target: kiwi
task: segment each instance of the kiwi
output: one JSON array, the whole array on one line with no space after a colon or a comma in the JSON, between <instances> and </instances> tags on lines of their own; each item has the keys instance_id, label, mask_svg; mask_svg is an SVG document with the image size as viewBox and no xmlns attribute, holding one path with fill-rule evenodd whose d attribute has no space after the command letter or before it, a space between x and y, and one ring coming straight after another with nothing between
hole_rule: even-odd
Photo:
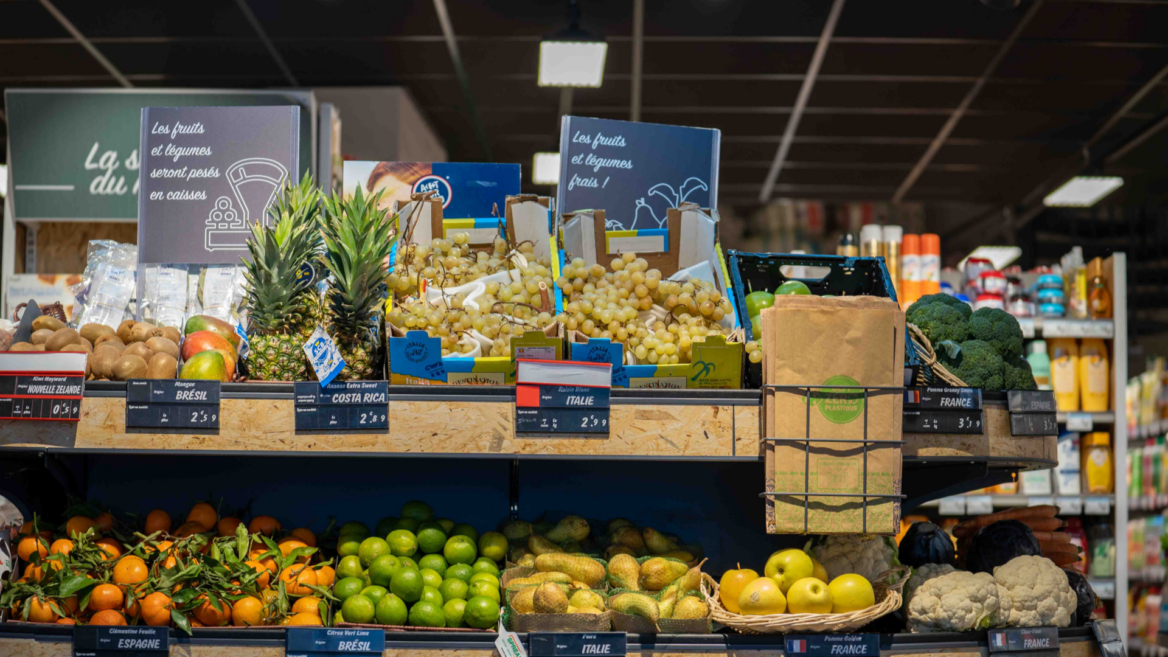
<instances>
[{"instance_id":1,"label":"kiwi","mask_svg":"<svg viewBox=\"0 0 1168 657\"><path fill-rule=\"evenodd\" d=\"M142 342L135 342L135 343L128 345L122 353L122 356L126 356L130 355L137 356L148 362L155 352Z\"/></svg>"},{"instance_id":2,"label":"kiwi","mask_svg":"<svg viewBox=\"0 0 1168 657\"><path fill-rule=\"evenodd\" d=\"M75 352L88 353L89 349L86 345L82 344L75 343L71 344L67 344L58 351L67 352Z\"/></svg>"},{"instance_id":3,"label":"kiwi","mask_svg":"<svg viewBox=\"0 0 1168 657\"><path fill-rule=\"evenodd\" d=\"M128 344L132 342L132 331L136 322L130 318L122 322L116 330L116 334L123 344Z\"/></svg>"},{"instance_id":4,"label":"kiwi","mask_svg":"<svg viewBox=\"0 0 1168 657\"><path fill-rule=\"evenodd\" d=\"M44 344L54 333L54 331L50 329L40 329L32 333L30 337L30 342L33 344Z\"/></svg>"},{"instance_id":5,"label":"kiwi","mask_svg":"<svg viewBox=\"0 0 1168 657\"><path fill-rule=\"evenodd\" d=\"M107 334L98 337L94 342L95 348L104 345L106 345L117 348L119 352L125 348L125 343L115 334Z\"/></svg>"},{"instance_id":6,"label":"kiwi","mask_svg":"<svg viewBox=\"0 0 1168 657\"><path fill-rule=\"evenodd\" d=\"M59 320L49 315L42 315L33 320L32 325L32 329L35 331L43 329L49 329L54 331L65 328L65 324Z\"/></svg>"},{"instance_id":7,"label":"kiwi","mask_svg":"<svg viewBox=\"0 0 1168 657\"><path fill-rule=\"evenodd\" d=\"M34 345L34 350L42 352L46 351L46 347L45 344Z\"/></svg>"},{"instance_id":8,"label":"kiwi","mask_svg":"<svg viewBox=\"0 0 1168 657\"><path fill-rule=\"evenodd\" d=\"M96 341L101 335L114 335L115 331L109 327L103 324L89 323L82 326L79 331L80 335L92 343Z\"/></svg>"},{"instance_id":9,"label":"kiwi","mask_svg":"<svg viewBox=\"0 0 1168 657\"><path fill-rule=\"evenodd\" d=\"M83 336L79 339L79 343L87 346L89 352L92 352L94 346L92 342Z\"/></svg>"},{"instance_id":10,"label":"kiwi","mask_svg":"<svg viewBox=\"0 0 1168 657\"><path fill-rule=\"evenodd\" d=\"M8 351L13 352L21 352L38 351L37 346L27 342L16 342L10 346Z\"/></svg>"},{"instance_id":11,"label":"kiwi","mask_svg":"<svg viewBox=\"0 0 1168 657\"><path fill-rule=\"evenodd\" d=\"M177 360L169 354L164 352L160 352L155 354L149 361L146 376L147 379L172 379L176 378L177 372Z\"/></svg>"},{"instance_id":12,"label":"kiwi","mask_svg":"<svg viewBox=\"0 0 1168 657\"><path fill-rule=\"evenodd\" d=\"M114 362L112 370L112 380L123 381L136 378L144 378L147 372L148 367L146 361L139 356L129 355L123 355Z\"/></svg>"},{"instance_id":13,"label":"kiwi","mask_svg":"<svg viewBox=\"0 0 1168 657\"><path fill-rule=\"evenodd\" d=\"M182 334L177 328L167 326L165 327L160 327L163 332L162 337L167 338L176 345L180 345Z\"/></svg>"},{"instance_id":14,"label":"kiwi","mask_svg":"<svg viewBox=\"0 0 1168 657\"><path fill-rule=\"evenodd\" d=\"M119 351L111 347L99 346L95 351L88 359L92 373L98 378L108 379L112 374L112 369L115 362L120 356Z\"/></svg>"},{"instance_id":15,"label":"kiwi","mask_svg":"<svg viewBox=\"0 0 1168 657\"><path fill-rule=\"evenodd\" d=\"M81 338L76 330L69 328L62 328L54 333L44 344L47 351L61 351L64 346L71 344L76 344L80 343Z\"/></svg>"},{"instance_id":16,"label":"kiwi","mask_svg":"<svg viewBox=\"0 0 1168 657\"><path fill-rule=\"evenodd\" d=\"M14 340L13 332L4 330L0 330L0 351L8 351Z\"/></svg>"},{"instance_id":17,"label":"kiwi","mask_svg":"<svg viewBox=\"0 0 1168 657\"><path fill-rule=\"evenodd\" d=\"M153 337L158 337L162 336L162 330L149 323L141 322L134 325L132 329L132 340L135 342L144 342Z\"/></svg>"},{"instance_id":18,"label":"kiwi","mask_svg":"<svg viewBox=\"0 0 1168 657\"><path fill-rule=\"evenodd\" d=\"M146 341L146 346L156 353L166 353L177 360L180 354L178 345L165 337L153 337Z\"/></svg>"}]
</instances>

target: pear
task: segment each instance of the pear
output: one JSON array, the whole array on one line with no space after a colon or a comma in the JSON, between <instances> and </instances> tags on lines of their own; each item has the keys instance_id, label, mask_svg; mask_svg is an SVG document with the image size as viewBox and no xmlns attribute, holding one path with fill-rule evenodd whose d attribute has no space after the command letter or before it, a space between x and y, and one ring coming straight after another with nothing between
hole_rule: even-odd
<instances>
[{"instance_id":1,"label":"pear","mask_svg":"<svg viewBox=\"0 0 1168 657\"><path fill-rule=\"evenodd\" d=\"M551 541L541 536L533 535L528 538L527 545L528 549L537 556L546 554L559 553L564 552L560 547Z\"/></svg>"},{"instance_id":2,"label":"pear","mask_svg":"<svg viewBox=\"0 0 1168 657\"><path fill-rule=\"evenodd\" d=\"M590 607L599 609L603 609L605 606L604 598L597 592L590 590L578 590L573 592L569 598L569 604L579 608L583 607L585 608Z\"/></svg>"},{"instance_id":3,"label":"pear","mask_svg":"<svg viewBox=\"0 0 1168 657\"><path fill-rule=\"evenodd\" d=\"M584 518L570 514L558 522L556 526L544 534L547 539L555 543L563 543L570 540L577 541L581 541L588 537L590 529L588 522Z\"/></svg>"},{"instance_id":4,"label":"pear","mask_svg":"<svg viewBox=\"0 0 1168 657\"><path fill-rule=\"evenodd\" d=\"M537 574L526 577L517 578L508 582L507 589L513 589L519 587L535 585L550 582L555 582L565 584L569 584L572 580L570 576L564 573L556 572L535 573Z\"/></svg>"},{"instance_id":5,"label":"pear","mask_svg":"<svg viewBox=\"0 0 1168 657\"><path fill-rule=\"evenodd\" d=\"M676 543L663 534L652 528L646 528L642 530L642 535L645 547L654 555L658 555L679 549Z\"/></svg>"},{"instance_id":6,"label":"pear","mask_svg":"<svg viewBox=\"0 0 1168 657\"><path fill-rule=\"evenodd\" d=\"M569 603L568 598L558 583L548 582L536 587L533 597L533 608L535 613L546 614L555 614L566 613Z\"/></svg>"},{"instance_id":7,"label":"pear","mask_svg":"<svg viewBox=\"0 0 1168 657\"><path fill-rule=\"evenodd\" d=\"M570 575L573 580L584 582L590 587L594 587L603 581L606 575L605 567L598 561L586 556L562 554L543 554L536 557L536 569L541 572L558 572Z\"/></svg>"},{"instance_id":8,"label":"pear","mask_svg":"<svg viewBox=\"0 0 1168 657\"><path fill-rule=\"evenodd\" d=\"M533 599L537 586L526 586L511 594L509 599L512 609L516 612L522 614L527 614L534 613L534 603Z\"/></svg>"},{"instance_id":9,"label":"pear","mask_svg":"<svg viewBox=\"0 0 1168 657\"><path fill-rule=\"evenodd\" d=\"M525 521L519 520L512 520L503 525L500 532L511 542L523 542L532 534L531 529L531 524Z\"/></svg>"},{"instance_id":10,"label":"pear","mask_svg":"<svg viewBox=\"0 0 1168 657\"><path fill-rule=\"evenodd\" d=\"M659 606L654 599L641 593L627 592L609 598L609 608L617 612L640 617L650 621L655 625L660 616Z\"/></svg>"},{"instance_id":11,"label":"pear","mask_svg":"<svg viewBox=\"0 0 1168 657\"><path fill-rule=\"evenodd\" d=\"M660 591L683 575L689 570L685 564L659 557L654 557L644 562L640 567L640 584L643 589L651 591Z\"/></svg>"},{"instance_id":12,"label":"pear","mask_svg":"<svg viewBox=\"0 0 1168 657\"><path fill-rule=\"evenodd\" d=\"M608 522L605 530L607 534L613 534L619 527L633 526L633 524L630 520L623 518L617 518Z\"/></svg>"},{"instance_id":13,"label":"pear","mask_svg":"<svg viewBox=\"0 0 1168 657\"><path fill-rule=\"evenodd\" d=\"M677 603L674 607L673 612L671 617L675 619L703 619L708 617L709 613L709 609L706 603L699 598L694 596L687 596Z\"/></svg>"},{"instance_id":14,"label":"pear","mask_svg":"<svg viewBox=\"0 0 1168 657\"><path fill-rule=\"evenodd\" d=\"M634 557L623 554L617 554L608 562L608 581L612 587L627 589L633 591L639 591L640 566Z\"/></svg>"}]
</instances>

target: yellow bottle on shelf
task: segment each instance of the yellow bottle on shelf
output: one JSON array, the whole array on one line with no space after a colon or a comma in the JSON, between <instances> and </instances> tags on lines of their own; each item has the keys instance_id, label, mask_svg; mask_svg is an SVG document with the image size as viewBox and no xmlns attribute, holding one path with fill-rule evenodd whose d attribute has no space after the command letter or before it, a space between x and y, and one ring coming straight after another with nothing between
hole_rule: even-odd
<instances>
[{"instance_id":1,"label":"yellow bottle on shelf","mask_svg":"<svg viewBox=\"0 0 1168 657\"><path fill-rule=\"evenodd\" d=\"M1085 492L1089 494L1108 494L1113 492L1114 472L1110 442L1110 435L1106 432L1094 432L1085 435L1082 440L1082 470L1084 477Z\"/></svg>"},{"instance_id":2,"label":"yellow bottle on shelf","mask_svg":"<svg viewBox=\"0 0 1168 657\"><path fill-rule=\"evenodd\" d=\"M1048 340L1048 346L1051 363L1051 386L1055 395L1057 410L1064 412L1079 411L1079 380L1078 351L1076 341L1072 338L1055 338Z\"/></svg>"},{"instance_id":3,"label":"yellow bottle on shelf","mask_svg":"<svg viewBox=\"0 0 1168 657\"><path fill-rule=\"evenodd\" d=\"M1106 345L1101 338L1087 338L1082 340L1079 346L1078 363L1078 383L1081 401L1081 410L1091 412L1106 411L1110 409L1109 384L1110 372Z\"/></svg>"}]
</instances>

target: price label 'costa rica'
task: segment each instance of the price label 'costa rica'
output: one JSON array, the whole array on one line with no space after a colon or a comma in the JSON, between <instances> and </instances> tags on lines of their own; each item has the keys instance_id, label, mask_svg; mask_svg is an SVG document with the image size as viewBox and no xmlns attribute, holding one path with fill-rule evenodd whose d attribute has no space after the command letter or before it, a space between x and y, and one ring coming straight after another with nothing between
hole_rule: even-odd
<instances>
[{"instance_id":1,"label":"price label 'costa rica'","mask_svg":"<svg viewBox=\"0 0 1168 657\"><path fill-rule=\"evenodd\" d=\"M296 382L295 387L295 419L297 431L328 431L383 432L388 429L388 381L335 381L322 387L316 382Z\"/></svg>"}]
</instances>

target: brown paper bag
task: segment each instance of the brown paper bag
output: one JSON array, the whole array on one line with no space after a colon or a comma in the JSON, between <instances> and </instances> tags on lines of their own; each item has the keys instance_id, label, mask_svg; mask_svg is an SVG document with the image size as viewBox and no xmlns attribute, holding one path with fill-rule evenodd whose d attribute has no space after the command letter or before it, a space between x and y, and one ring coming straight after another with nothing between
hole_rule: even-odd
<instances>
[{"instance_id":1,"label":"brown paper bag","mask_svg":"<svg viewBox=\"0 0 1168 657\"><path fill-rule=\"evenodd\" d=\"M866 403L861 386L901 386L903 379L905 313L890 299L866 296L830 298L794 295L777 297L774 306L762 312L764 351L764 384L786 386L830 386L824 388L798 389L764 388L764 428L766 438L812 439L810 443L800 441L766 442L766 492L826 493L838 496L768 496L766 503L767 533L855 534L895 534L899 529L900 499L861 497L860 493L900 495L902 476L901 445L861 441L901 441L903 393L897 390L869 390ZM850 440L856 442L817 442L813 439Z\"/></svg>"}]
</instances>

